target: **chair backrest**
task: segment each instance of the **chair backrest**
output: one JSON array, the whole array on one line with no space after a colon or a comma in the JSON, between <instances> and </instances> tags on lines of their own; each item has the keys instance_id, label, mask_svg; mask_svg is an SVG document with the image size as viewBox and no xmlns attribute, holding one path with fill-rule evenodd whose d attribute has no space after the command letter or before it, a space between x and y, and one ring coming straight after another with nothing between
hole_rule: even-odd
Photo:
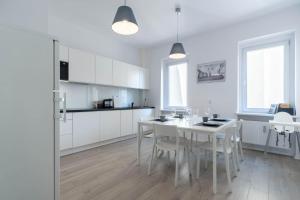
<instances>
[{"instance_id":1,"label":"chair backrest","mask_svg":"<svg viewBox=\"0 0 300 200\"><path fill-rule=\"evenodd\" d=\"M237 132L237 128L235 127L229 127L224 130L225 136L224 141L222 142L226 143L227 148L228 147L232 147L232 139L236 133ZM234 142L236 142L235 140Z\"/></svg>"},{"instance_id":2,"label":"chair backrest","mask_svg":"<svg viewBox=\"0 0 300 200\"><path fill-rule=\"evenodd\" d=\"M293 123L293 119L291 115L285 112L279 112L274 115L274 121L281 123ZM275 125L274 127L276 131L280 132L285 131L293 132L294 131L294 127L285 126L285 127L281 125Z\"/></svg>"},{"instance_id":3,"label":"chair backrest","mask_svg":"<svg viewBox=\"0 0 300 200\"><path fill-rule=\"evenodd\" d=\"M179 136L177 126L175 125L168 125L154 124L154 135L156 138L167 137L177 137Z\"/></svg>"}]
</instances>

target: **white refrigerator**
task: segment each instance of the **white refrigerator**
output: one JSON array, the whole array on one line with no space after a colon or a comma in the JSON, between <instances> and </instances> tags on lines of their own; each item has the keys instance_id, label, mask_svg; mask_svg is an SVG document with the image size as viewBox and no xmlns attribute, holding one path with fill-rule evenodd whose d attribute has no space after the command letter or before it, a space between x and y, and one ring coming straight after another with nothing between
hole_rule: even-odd
<instances>
[{"instance_id":1,"label":"white refrigerator","mask_svg":"<svg viewBox=\"0 0 300 200\"><path fill-rule=\"evenodd\" d=\"M57 42L50 38L49 36L38 33L0 26L0 200L54 200L59 198L59 150L58 146L59 142L59 95L57 92L59 89L59 68L57 56L58 52Z\"/></svg>"}]
</instances>

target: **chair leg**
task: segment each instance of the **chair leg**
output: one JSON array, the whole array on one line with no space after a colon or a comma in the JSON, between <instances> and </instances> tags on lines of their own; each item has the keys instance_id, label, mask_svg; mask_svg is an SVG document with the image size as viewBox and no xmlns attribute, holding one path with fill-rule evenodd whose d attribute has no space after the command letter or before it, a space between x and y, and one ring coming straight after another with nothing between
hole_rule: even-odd
<instances>
[{"instance_id":1,"label":"chair leg","mask_svg":"<svg viewBox=\"0 0 300 200\"><path fill-rule=\"evenodd\" d=\"M148 169L148 175L152 174L151 173L152 164L155 151L156 145L154 142L153 147L151 157L150 163Z\"/></svg>"},{"instance_id":2,"label":"chair leg","mask_svg":"<svg viewBox=\"0 0 300 200\"><path fill-rule=\"evenodd\" d=\"M170 157L170 151L167 151L168 162L170 163L171 162Z\"/></svg>"},{"instance_id":3,"label":"chair leg","mask_svg":"<svg viewBox=\"0 0 300 200\"><path fill-rule=\"evenodd\" d=\"M230 191L231 191L231 177L230 173L229 160L229 155L225 152L224 154L225 158L225 162L226 168L227 178Z\"/></svg>"},{"instance_id":4,"label":"chair leg","mask_svg":"<svg viewBox=\"0 0 300 200\"><path fill-rule=\"evenodd\" d=\"M271 136L271 129L269 129L269 131L267 139L265 146L265 149L264 154L266 155L268 150L270 138Z\"/></svg>"},{"instance_id":5,"label":"chair leg","mask_svg":"<svg viewBox=\"0 0 300 200\"><path fill-rule=\"evenodd\" d=\"M296 136L298 144L298 149L300 153L300 133L298 132L297 131ZM297 149L296 148L296 150L297 150Z\"/></svg>"},{"instance_id":6,"label":"chair leg","mask_svg":"<svg viewBox=\"0 0 300 200\"><path fill-rule=\"evenodd\" d=\"M175 175L175 186L176 188L178 184L178 180L179 166L179 156L177 151L175 151L176 153L176 160Z\"/></svg>"},{"instance_id":7,"label":"chair leg","mask_svg":"<svg viewBox=\"0 0 300 200\"><path fill-rule=\"evenodd\" d=\"M196 171L197 169L196 174L196 178L199 179L200 175L200 161L201 163L200 156L200 151L197 156L197 164Z\"/></svg>"},{"instance_id":8,"label":"chair leg","mask_svg":"<svg viewBox=\"0 0 300 200\"><path fill-rule=\"evenodd\" d=\"M204 154L205 158L205 169L209 168L208 167L208 153L205 149L205 156Z\"/></svg>"},{"instance_id":9,"label":"chair leg","mask_svg":"<svg viewBox=\"0 0 300 200\"><path fill-rule=\"evenodd\" d=\"M190 155L190 151L187 151L187 157L188 161L187 159L188 163L189 177L191 177L191 164ZM188 147L187 146L187 148L188 148Z\"/></svg>"},{"instance_id":10,"label":"chair leg","mask_svg":"<svg viewBox=\"0 0 300 200\"><path fill-rule=\"evenodd\" d=\"M242 162L244 160L243 149L242 145L242 141L240 140L238 144L239 150L240 150L241 160Z\"/></svg>"},{"instance_id":11,"label":"chair leg","mask_svg":"<svg viewBox=\"0 0 300 200\"><path fill-rule=\"evenodd\" d=\"M237 162L236 155L235 157L234 153L231 154L231 158L233 169L233 176L236 177L237 175L237 170L239 170L238 166L236 160Z\"/></svg>"}]
</instances>

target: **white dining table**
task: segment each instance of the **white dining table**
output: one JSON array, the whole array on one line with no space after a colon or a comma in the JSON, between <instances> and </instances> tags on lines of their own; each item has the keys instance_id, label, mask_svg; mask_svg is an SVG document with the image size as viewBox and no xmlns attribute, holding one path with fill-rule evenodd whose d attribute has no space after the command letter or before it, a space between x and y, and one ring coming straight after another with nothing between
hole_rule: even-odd
<instances>
[{"instance_id":1,"label":"white dining table","mask_svg":"<svg viewBox=\"0 0 300 200\"><path fill-rule=\"evenodd\" d=\"M176 125L179 130L180 131L185 133L188 132L195 134L201 134L210 135L212 139L213 159L213 193L217 193L217 165L216 138L216 134L222 132L224 133L224 131L226 128L234 126L236 121L235 119L231 119L225 122L221 122L219 123L223 124L218 127L213 127L198 125L197 124L202 122L202 117L193 117L189 118L180 119L176 118L169 118L169 121L163 122L155 121L153 117L153 119L142 120L138 122L137 148L137 164L140 165L141 150L142 140L144 137L143 126L152 126L152 128L154 124L169 125Z\"/></svg>"},{"instance_id":2,"label":"white dining table","mask_svg":"<svg viewBox=\"0 0 300 200\"><path fill-rule=\"evenodd\" d=\"M295 154L294 157L295 159L300 160L300 122L294 122L290 123L284 122L280 122L272 120L269 120L269 124L270 128L269 127L269 132L271 132L273 128L273 126L283 126L283 129L285 129L285 127L294 127L295 132L296 136L295 139L297 140L294 143L295 146L294 147ZM265 154L267 151L267 149L266 149L269 143L270 137L268 136L265 149Z\"/></svg>"}]
</instances>

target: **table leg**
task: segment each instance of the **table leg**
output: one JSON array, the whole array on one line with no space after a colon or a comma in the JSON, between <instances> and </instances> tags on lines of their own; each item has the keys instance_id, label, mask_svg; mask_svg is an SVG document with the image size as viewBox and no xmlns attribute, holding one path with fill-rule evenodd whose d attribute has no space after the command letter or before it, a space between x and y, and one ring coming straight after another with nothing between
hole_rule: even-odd
<instances>
[{"instance_id":1,"label":"table leg","mask_svg":"<svg viewBox=\"0 0 300 200\"><path fill-rule=\"evenodd\" d=\"M213 193L216 194L217 192L217 165L216 161L217 163L216 156L217 158L216 145L216 133L213 134L213 139L212 143L213 147L212 150L213 148Z\"/></svg>"},{"instance_id":2,"label":"table leg","mask_svg":"<svg viewBox=\"0 0 300 200\"><path fill-rule=\"evenodd\" d=\"M137 164L140 165L140 160L141 146L141 126L142 125L138 124L138 128L137 139Z\"/></svg>"}]
</instances>

